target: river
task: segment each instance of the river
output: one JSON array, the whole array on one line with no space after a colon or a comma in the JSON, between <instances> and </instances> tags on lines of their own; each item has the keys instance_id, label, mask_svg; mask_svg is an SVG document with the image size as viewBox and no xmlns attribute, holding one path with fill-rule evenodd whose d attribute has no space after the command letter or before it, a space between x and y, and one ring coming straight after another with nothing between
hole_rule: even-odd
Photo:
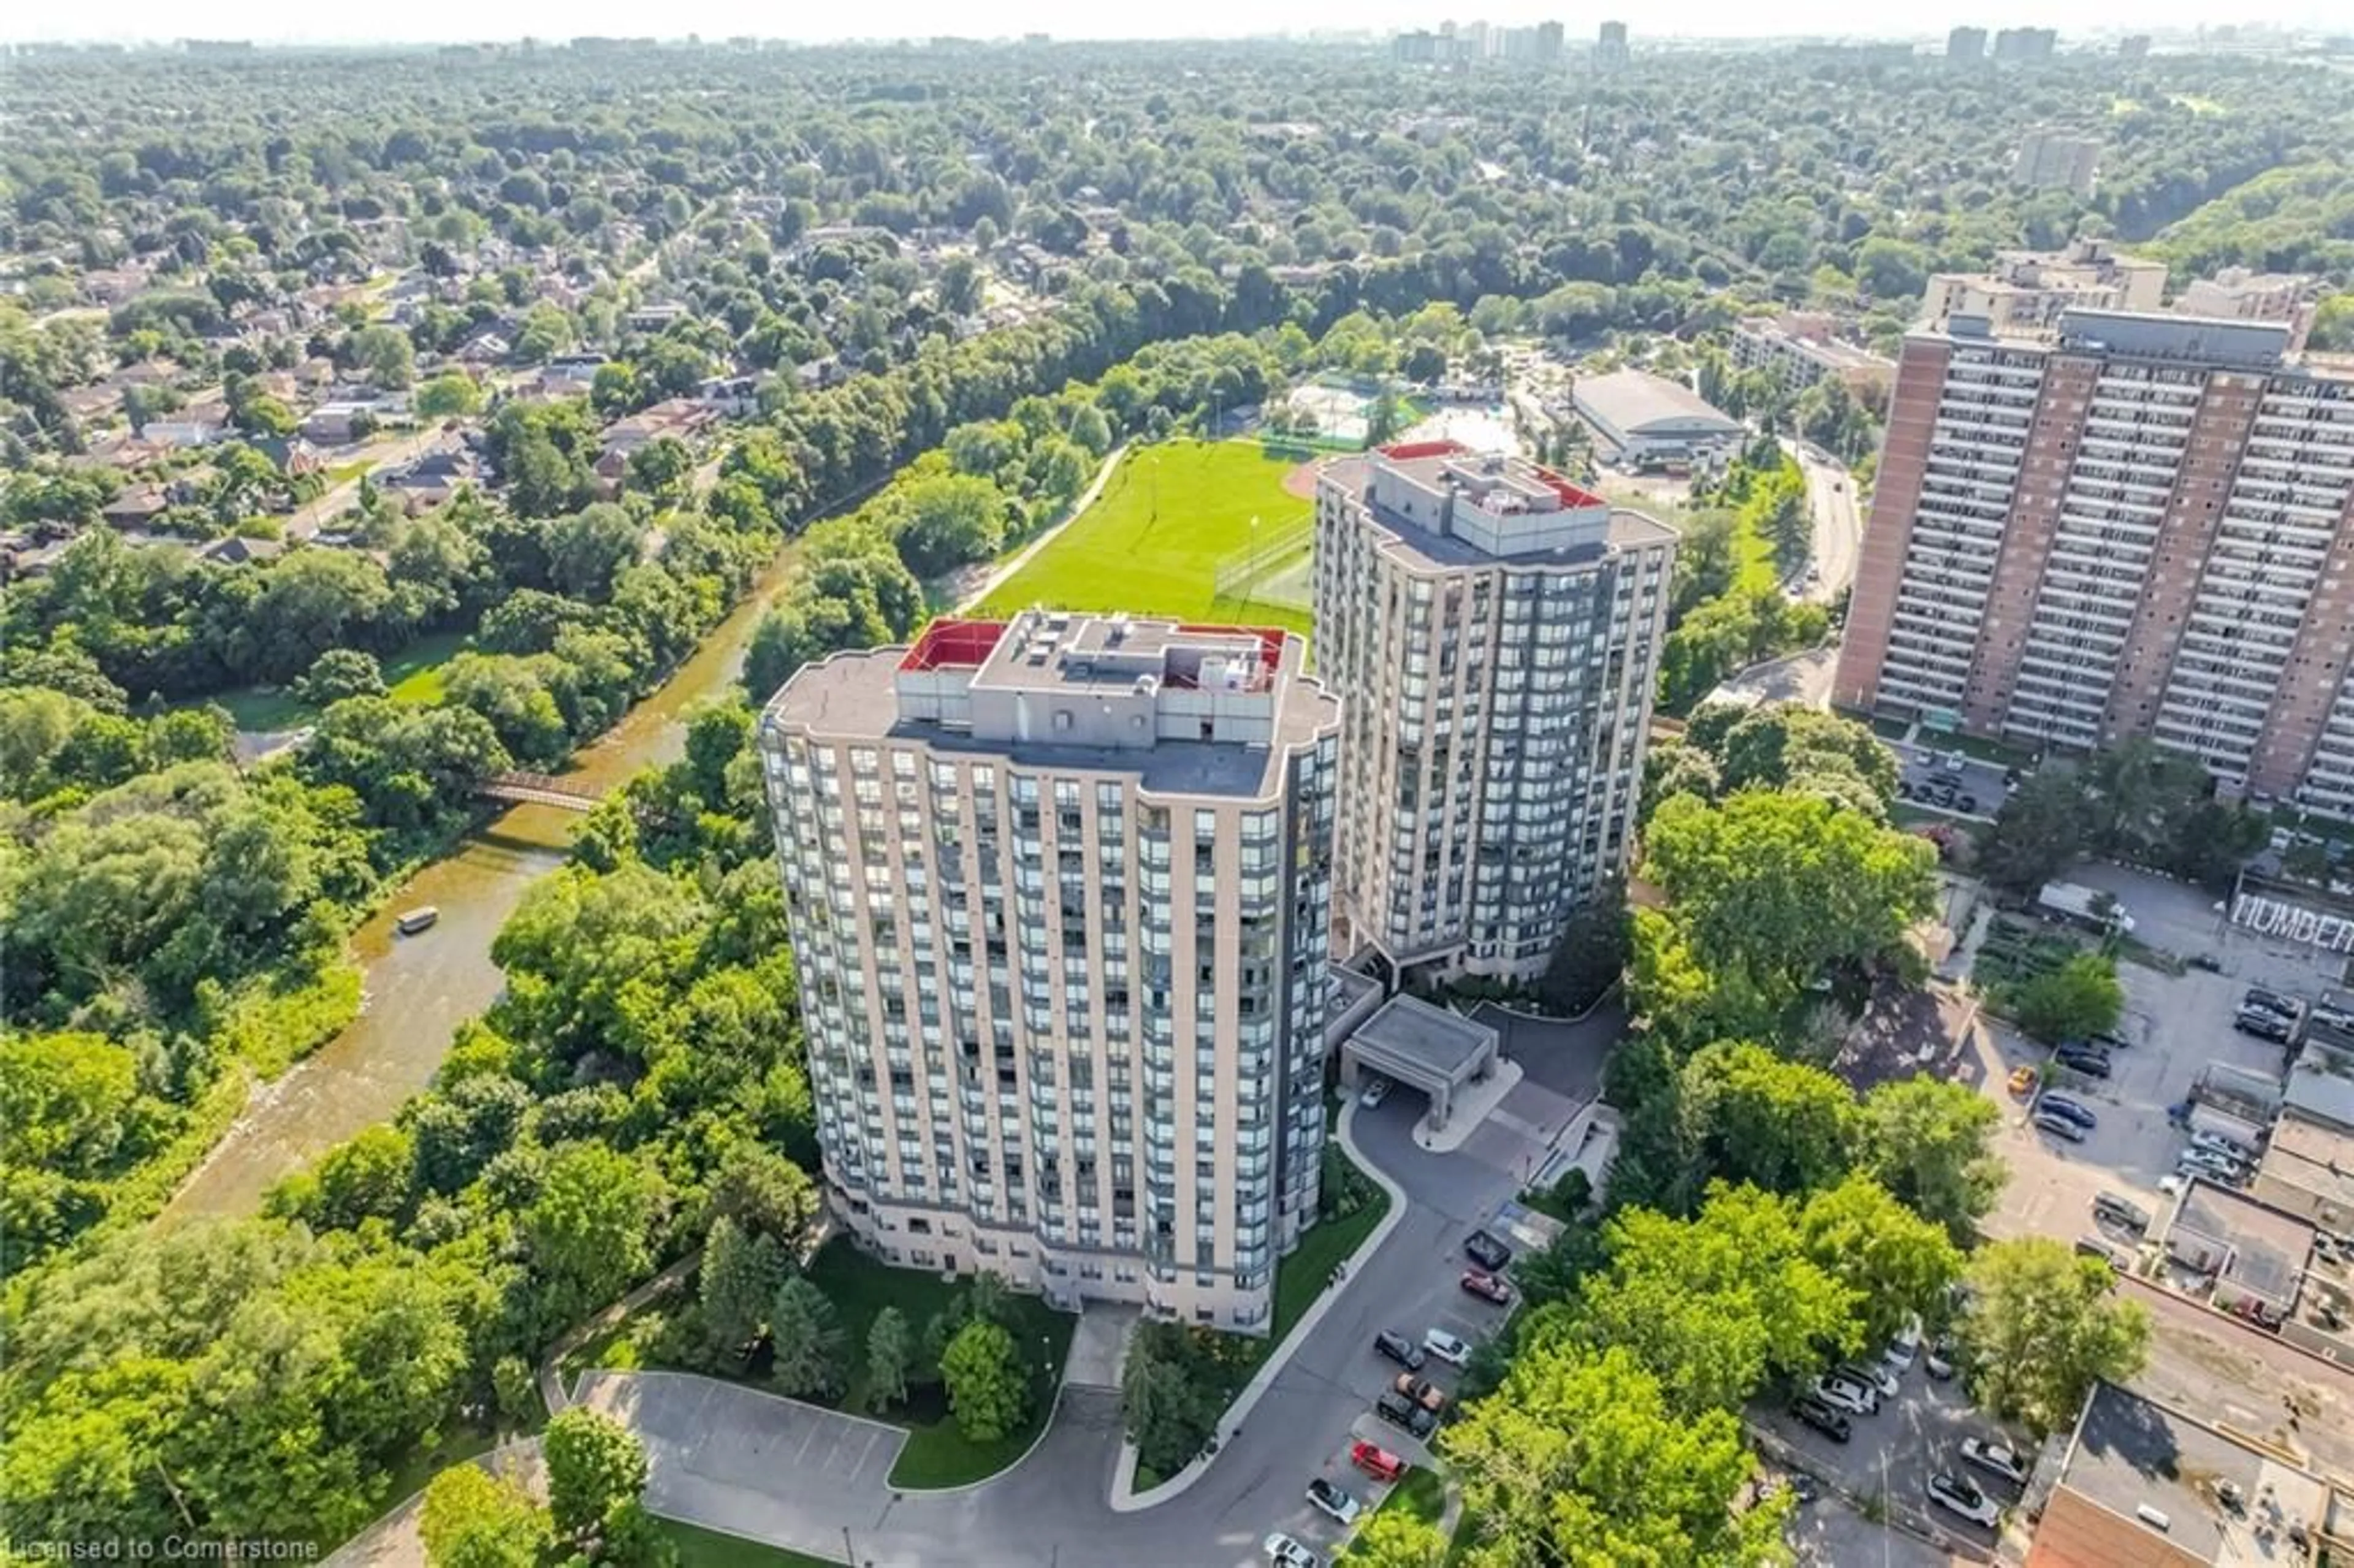
<instances>
[{"instance_id":1,"label":"river","mask_svg":"<svg viewBox=\"0 0 2354 1568\"><path fill-rule=\"evenodd\" d=\"M561 865L578 816L548 806L514 806L468 837L455 853L418 871L353 938L368 998L362 1015L327 1044L252 1095L244 1114L165 1207L164 1219L253 1213L270 1187L327 1150L394 1114L405 1101L429 1083L459 1025L496 1000L504 978L489 956L493 940L531 882ZM611 730L577 754L566 779L601 795L646 766L674 761L683 754L686 714L734 686L752 630L768 601L788 578L796 551L788 545L689 660ZM429 904L440 912L436 926L418 937L400 938L392 928L398 913Z\"/></svg>"}]
</instances>

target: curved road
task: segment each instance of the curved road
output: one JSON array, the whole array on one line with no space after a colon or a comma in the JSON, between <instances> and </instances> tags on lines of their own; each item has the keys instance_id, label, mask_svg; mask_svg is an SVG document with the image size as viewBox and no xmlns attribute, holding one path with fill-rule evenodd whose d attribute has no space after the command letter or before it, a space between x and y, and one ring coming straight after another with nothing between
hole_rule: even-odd
<instances>
[{"instance_id":1,"label":"curved road","mask_svg":"<svg viewBox=\"0 0 2354 1568\"><path fill-rule=\"evenodd\" d=\"M1468 1339L1493 1329L1503 1314L1458 1290L1461 1237L1518 1189L1517 1174L1465 1153L1434 1156L1414 1147L1410 1130L1423 1109L1419 1097L1402 1092L1356 1123L1356 1146L1406 1192L1405 1216L1374 1255L1358 1265L1320 1323L1281 1372L1249 1418L1191 1489L1160 1506L1122 1514L1107 1502L1119 1450L1119 1394L1116 1389L1066 1386L1055 1418L1035 1450L1003 1476L960 1492L894 1494L885 1483L902 1438L896 1430L702 1378L642 1373L590 1374L578 1400L624 1417L644 1436L652 1465L648 1501L660 1514L833 1559L853 1549L859 1563L895 1568L950 1563L1054 1564L1054 1568L1235 1567L1264 1561L1259 1543L1278 1528L1323 1552L1338 1542L1339 1529L1304 1501L1306 1480L1322 1472L1362 1496L1365 1478L1348 1469L1345 1447L1358 1432L1416 1457L1402 1433L1375 1425L1370 1405L1396 1369L1369 1349L1375 1330L1446 1327ZM1452 1383L1452 1370L1433 1362L1441 1382Z\"/></svg>"}]
</instances>

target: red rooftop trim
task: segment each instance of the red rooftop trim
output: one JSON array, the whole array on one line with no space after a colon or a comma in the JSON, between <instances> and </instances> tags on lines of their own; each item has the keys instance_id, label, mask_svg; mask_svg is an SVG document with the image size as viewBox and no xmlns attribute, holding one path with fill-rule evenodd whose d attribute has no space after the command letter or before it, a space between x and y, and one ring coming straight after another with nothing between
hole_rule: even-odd
<instances>
[{"instance_id":1,"label":"red rooftop trim","mask_svg":"<svg viewBox=\"0 0 2354 1568\"><path fill-rule=\"evenodd\" d=\"M1453 440L1443 440L1397 443L1379 449L1381 454L1394 461L1405 461L1465 452L1469 450Z\"/></svg>"},{"instance_id":2,"label":"red rooftop trim","mask_svg":"<svg viewBox=\"0 0 2354 1568\"><path fill-rule=\"evenodd\" d=\"M941 618L932 620L901 661L898 669L907 672L919 672L946 667L979 667L994 650L1009 624L1004 621Z\"/></svg>"},{"instance_id":3,"label":"red rooftop trim","mask_svg":"<svg viewBox=\"0 0 2354 1568\"><path fill-rule=\"evenodd\" d=\"M1600 508L1609 505L1606 499L1579 487L1552 470L1539 466L1536 471L1543 482L1558 494L1566 507L1576 509Z\"/></svg>"}]
</instances>

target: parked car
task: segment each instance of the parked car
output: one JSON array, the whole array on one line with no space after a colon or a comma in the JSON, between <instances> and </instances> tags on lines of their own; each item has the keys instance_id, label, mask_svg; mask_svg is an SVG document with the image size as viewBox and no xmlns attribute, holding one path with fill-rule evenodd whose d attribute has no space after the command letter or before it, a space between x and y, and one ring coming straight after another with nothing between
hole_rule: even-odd
<instances>
[{"instance_id":1,"label":"parked car","mask_svg":"<svg viewBox=\"0 0 2354 1568\"><path fill-rule=\"evenodd\" d=\"M1922 1342L1923 1326L1916 1314L1909 1318L1882 1353L1882 1361L1893 1372L1899 1373L1908 1370Z\"/></svg>"},{"instance_id":2,"label":"parked car","mask_svg":"<svg viewBox=\"0 0 2354 1568\"><path fill-rule=\"evenodd\" d=\"M1815 1397L1834 1409L1854 1416L1872 1414L1877 1409L1877 1396L1863 1386L1835 1376L1827 1376L1818 1380L1811 1392Z\"/></svg>"},{"instance_id":3,"label":"parked car","mask_svg":"<svg viewBox=\"0 0 2354 1568\"><path fill-rule=\"evenodd\" d=\"M1426 1358L1424 1350L1394 1331L1383 1330L1374 1335L1373 1347L1378 1353L1412 1372L1417 1372L1425 1365Z\"/></svg>"},{"instance_id":4,"label":"parked car","mask_svg":"<svg viewBox=\"0 0 2354 1568\"><path fill-rule=\"evenodd\" d=\"M2036 1104L2036 1109L2040 1112L2060 1116L2075 1122L2089 1131L2097 1126L2097 1115L2081 1102L2062 1094L2047 1092Z\"/></svg>"},{"instance_id":5,"label":"parked car","mask_svg":"<svg viewBox=\"0 0 2354 1568\"><path fill-rule=\"evenodd\" d=\"M1834 1442L1846 1444L1851 1436L1851 1425L1847 1415L1819 1398L1802 1394L1791 1404L1791 1414L1795 1418Z\"/></svg>"},{"instance_id":6,"label":"parked car","mask_svg":"<svg viewBox=\"0 0 2354 1568\"><path fill-rule=\"evenodd\" d=\"M2139 1234L2147 1232L2153 1222L2152 1216L2138 1204L2116 1193L2105 1192L2096 1194L2091 1205L2096 1220Z\"/></svg>"},{"instance_id":7,"label":"parked car","mask_svg":"<svg viewBox=\"0 0 2354 1568\"><path fill-rule=\"evenodd\" d=\"M2098 1258L2118 1273L2127 1272L2130 1261L2123 1253L2102 1237L2091 1235L2078 1237L2073 1245L2076 1255Z\"/></svg>"},{"instance_id":8,"label":"parked car","mask_svg":"<svg viewBox=\"0 0 2354 1568\"><path fill-rule=\"evenodd\" d=\"M2084 1049L2072 1050L2064 1048L2055 1052L2054 1060L2066 1068L2094 1078L2105 1079L2112 1075L2111 1059L2105 1054Z\"/></svg>"},{"instance_id":9,"label":"parked car","mask_svg":"<svg viewBox=\"0 0 2354 1568\"><path fill-rule=\"evenodd\" d=\"M1436 1428L1436 1417L1421 1405L1396 1392L1388 1392L1380 1396L1375 1404L1375 1413L1381 1419L1403 1429L1417 1439L1426 1437Z\"/></svg>"},{"instance_id":10,"label":"parked car","mask_svg":"<svg viewBox=\"0 0 2354 1568\"><path fill-rule=\"evenodd\" d=\"M2292 1029L2288 1022L2271 1012L2263 1010L2243 1008L2234 1014L2234 1027L2238 1032L2285 1044L2291 1038Z\"/></svg>"},{"instance_id":11,"label":"parked car","mask_svg":"<svg viewBox=\"0 0 2354 1568\"><path fill-rule=\"evenodd\" d=\"M2252 1296L2243 1296L2232 1302L2226 1309L2234 1315L2267 1330L2275 1330L2280 1329L2284 1320L2283 1314L2271 1305Z\"/></svg>"},{"instance_id":12,"label":"parked car","mask_svg":"<svg viewBox=\"0 0 2354 1568\"><path fill-rule=\"evenodd\" d=\"M1369 1078L1360 1096L1360 1105L1368 1109L1377 1107L1384 1100L1390 1086L1390 1080L1378 1075Z\"/></svg>"},{"instance_id":13,"label":"parked car","mask_svg":"<svg viewBox=\"0 0 2354 1568\"><path fill-rule=\"evenodd\" d=\"M2041 1130L2071 1142L2083 1142L2086 1135L2085 1131L2079 1124L2068 1118L2052 1113L2038 1111L2032 1118L2033 1125Z\"/></svg>"},{"instance_id":14,"label":"parked car","mask_svg":"<svg viewBox=\"0 0 2354 1568\"><path fill-rule=\"evenodd\" d=\"M1344 1527L1352 1523L1362 1510L1359 1501L1352 1494L1319 1476L1310 1481L1306 1489L1306 1496L1311 1504Z\"/></svg>"},{"instance_id":15,"label":"parked car","mask_svg":"<svg viewBox=\"0 0 2354 1568\"><path fill-rule=\"evenodd\" d=\"M1951 1340L1941 1337L1931 1344L1924 1357L1924 1369L1931 1379L1942 1382L1952 1380L1956 1371Z\"/></svg>"},{"instance_id":16,"label":"parked car","mask_svg":"<svg viewBox=\"0 0 2354 1568\"><path fill-rule=\"evenodd\" d=\"M1962 814L1972 814L1976 812L1978 803L1975 796L1968 793L1960 793L1955 797L1953 803L1954 810Z\"/></svg>"},{"instance_id":17,"label":"parked car","mask_svg":"<svg viewBox=\"0 0 2354 1568\"><path fill-rule=\"evenodd\" d=\"M2023 1097L2032 1093L2038 1078L2037 1069L2030 1065L2022 1065L2011 1071L2008 1080L2009 1092L2015 1097Z\"/></svg>"},{"instance_id":18,"label":"parked car","mask_svg":"<svg viewBox=\"0 0 2354 1568\"><path fill-rule=\"evenodd\" d=\"M1466 1341L1446 1331L1434 1328L1426 1330L1423 1347L1427 1352L1450 1364L1459 1367L1467 1363L1472 1349Z\"/></svg>"},{"instance_id":19,"label":"parked car","mask_svg":"<svg viewBox=\"0 0 2354 1568\"><path fill-rule=\"evenodd\" d=\"M1882 1398L1894 1398L1901 1391L1901 1385L1895 1373L1883 1363L1870 1366L1859 1361L1841 1362L1834 1371L1837 1375L1873 1389Z\"/></svg>"},{"instance_id":20,"label":"parked car","mask_svg":"<svg viewBox=\"0 0 2354 1568\"><path fill-rule=\"evenodd\" d=\"M1931 1477L1926 1486L1932 1501L1970 1522L1992 1529L1998 1521L1999 1511L1992 1500L1967 1478L1951 1472L1941 1472Z\"/></svg>"},{"instance_id":21,"label":"parked car","mask_svg":"<svg viewBox=\"0 0 2354 1568\"><path fill-rule=\"evenodd\" d=\"M1393 1382L1393 1390L1435 1414L1443 1408L1447 1399L1446 1392L1426 1379L1412 1373L1400 1372Z\"/></svg>"},{"instance_id":22,"label":"parked car","mask_svg":"<svg viewBox=\"0 0 2354 1568\"><path fill-rule=\"evenodd\" d=\"M2234 1139L2211 1130L2198 1130L2191 1134L2190 1142L2193 1148L2214 1153L2220 1157L2245 1163L2255 1159L2255 1151Z\"/></svg>"},{"instance_id":23,"label":"parked car","mask_svg":"<svg viewBox=\"0 0 2354 1568\"><path fill-rule=\"evenodd\" d=\"M2023 1457L2006 1444L1969 1437L1964 1439L1960 1446L1961 1456L1966 1462L1996 1475L2015 1486L2024 1487L2028 1479L2028 1466Z\"/></svg>"},{"instance_id":24,"label":"parked car","mask_svg":"<svg viewBox=\"0 0 2354 1568\"><path fill-rule=\"evenodd\" d=\"M1460 1287L1466 1292L1478 1296L1497 1305L1508 1305L1512 1298L1511 1287L1500 1277L1478 1269L1467 1270L1460 1277Z\"/></svg>"},{"instance_id":25,"label":"parked car","mask_svg":"<svg viewBox=\"0 0 2354 1568\"><path fill-rule=\"evenodd\" d=\"M1465 1239L1462 1250L1480 1267L1492 1273L1500 1271L1508 1266L1513 1256L1511 1249L1484 1230L1477 1230Z\"/></svg>"},{"instance_id":26,"label":"parked car","mask_svg":"<svg viewBox=\"0 0 2354 1568\"><path fill-rule=\"evenodd\" d=\"M2244 1178L2245 1169L2238 1160L2201 1149L2193 1148L2185 1150L2177 1161L2177 1171L2211 1176L2220 1181L2235 1182Z\"/></svg>"},{"instance_id":27,"label":"parked car","mask_svg":"<svg viewBox=\"0 0 2354 1568\"><path fill-rule=\"evenodd\" d=\"M2168 1173L2159 1177L2157 1185L2161 1193L2168 1197L2179 1197L2188 1189L2189 1178L2179 1173Z\"/></svg>"},{"instance_id":28,"label":"parked car","mask_svg":"<svg viewBox=\"0 0 2354 1568\"><path fill-rule=\"evenodd\" d=\"M1321 1560L1301 1542L1280 1531L1274 1531L1264 1540L1263 1549L1267 1560L1278 1568L1322 1568Z\"/></svg>"},{"instance_id":29,"label":"parked car","mask_svg":"<svg viewBox=\"0 0 2354 1568\"><path fill-rule=\"evenodd\" d=\"M1404 1459L1373 1443L1359 1440L1352 1443L1351 1449L1351 1462L1355 1467L1376 1479L1385 1482L1394 1482L1400 1478L1405 1467Z\"/></svg>"},{"instance_id":30,"label":"parked car","mask_svg":"<svg viewBox=\"0 0 2354 1568\"><path fill-rule=\"evenodd\" d=\"M2295 1000L2262 987L2251 986L2243 995L2242 1007L2264 1011L2293 1022L2299 1014L2299 1005Z\"/></svg>"}]
</instances>

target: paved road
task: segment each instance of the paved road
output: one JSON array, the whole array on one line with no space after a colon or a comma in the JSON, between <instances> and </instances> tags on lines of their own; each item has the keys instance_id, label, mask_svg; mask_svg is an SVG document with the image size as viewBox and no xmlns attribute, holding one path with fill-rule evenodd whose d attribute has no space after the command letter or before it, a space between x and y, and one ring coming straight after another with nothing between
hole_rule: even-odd
<instances>
[{"instance_id":1,"label":"paved road","mask_svg":"<svg viewBox=\"0 0 2354 1568\"><path fill-rule=\"evenodd\" d=\"M1119 1393L1069 1386L1041 1446L1001 1478L960 1493L893 1495L885 1482L902 1438L898 1431L700 1378L671 1374L596 1372L584 1381L579 1402L623 1414L646 1436L652 1467L649 1499L655 1511L804 1552L840 1559L848 1548L862 1564L1049 1563L1057 1568L1127 1568L1139 1563L1225 1568L1259 1562L1266 1532L1279 1528L1325 1551L1339 1531L1303 1500L1306 1479L1321 1471L1363 1490L1346 1478L1345 1444L1359 1430L1412 1452L1396 1433L1373 1428L1369 1404L1394 1371L1369 1350L1376 1330L1445 1327L1468 1339L1493 1330L1502 1313L1459 1292L1460 1237L1516 1190L1523 1150L1488 1133L1458 1155L1425 1154L1411 1140L1420 1097L1403 1091L1355 1126L1358 1147L1408 1193L1405 1216L1380 1250L1356 1268L1323 1321L1201 1479L1172 1501L1135 1513L1114 1513L1107 1502L1119 1448Z\"/></svg>"},{"instance_id":2,"label":"paved road","mask_svg":"<svg viewBox=\"0 0 2354 1568\"><path fill-rule=\"evenodd\" d=\"M1791 448L1805 475L1814 528L1811 556L1819 576L1802 588L1801 599L1829 602L1853 583L1858 566L1862 523L1856 503L1853 482L1843 465L1813 458L1803 447Z\"/></svg>"}]
</instances>

